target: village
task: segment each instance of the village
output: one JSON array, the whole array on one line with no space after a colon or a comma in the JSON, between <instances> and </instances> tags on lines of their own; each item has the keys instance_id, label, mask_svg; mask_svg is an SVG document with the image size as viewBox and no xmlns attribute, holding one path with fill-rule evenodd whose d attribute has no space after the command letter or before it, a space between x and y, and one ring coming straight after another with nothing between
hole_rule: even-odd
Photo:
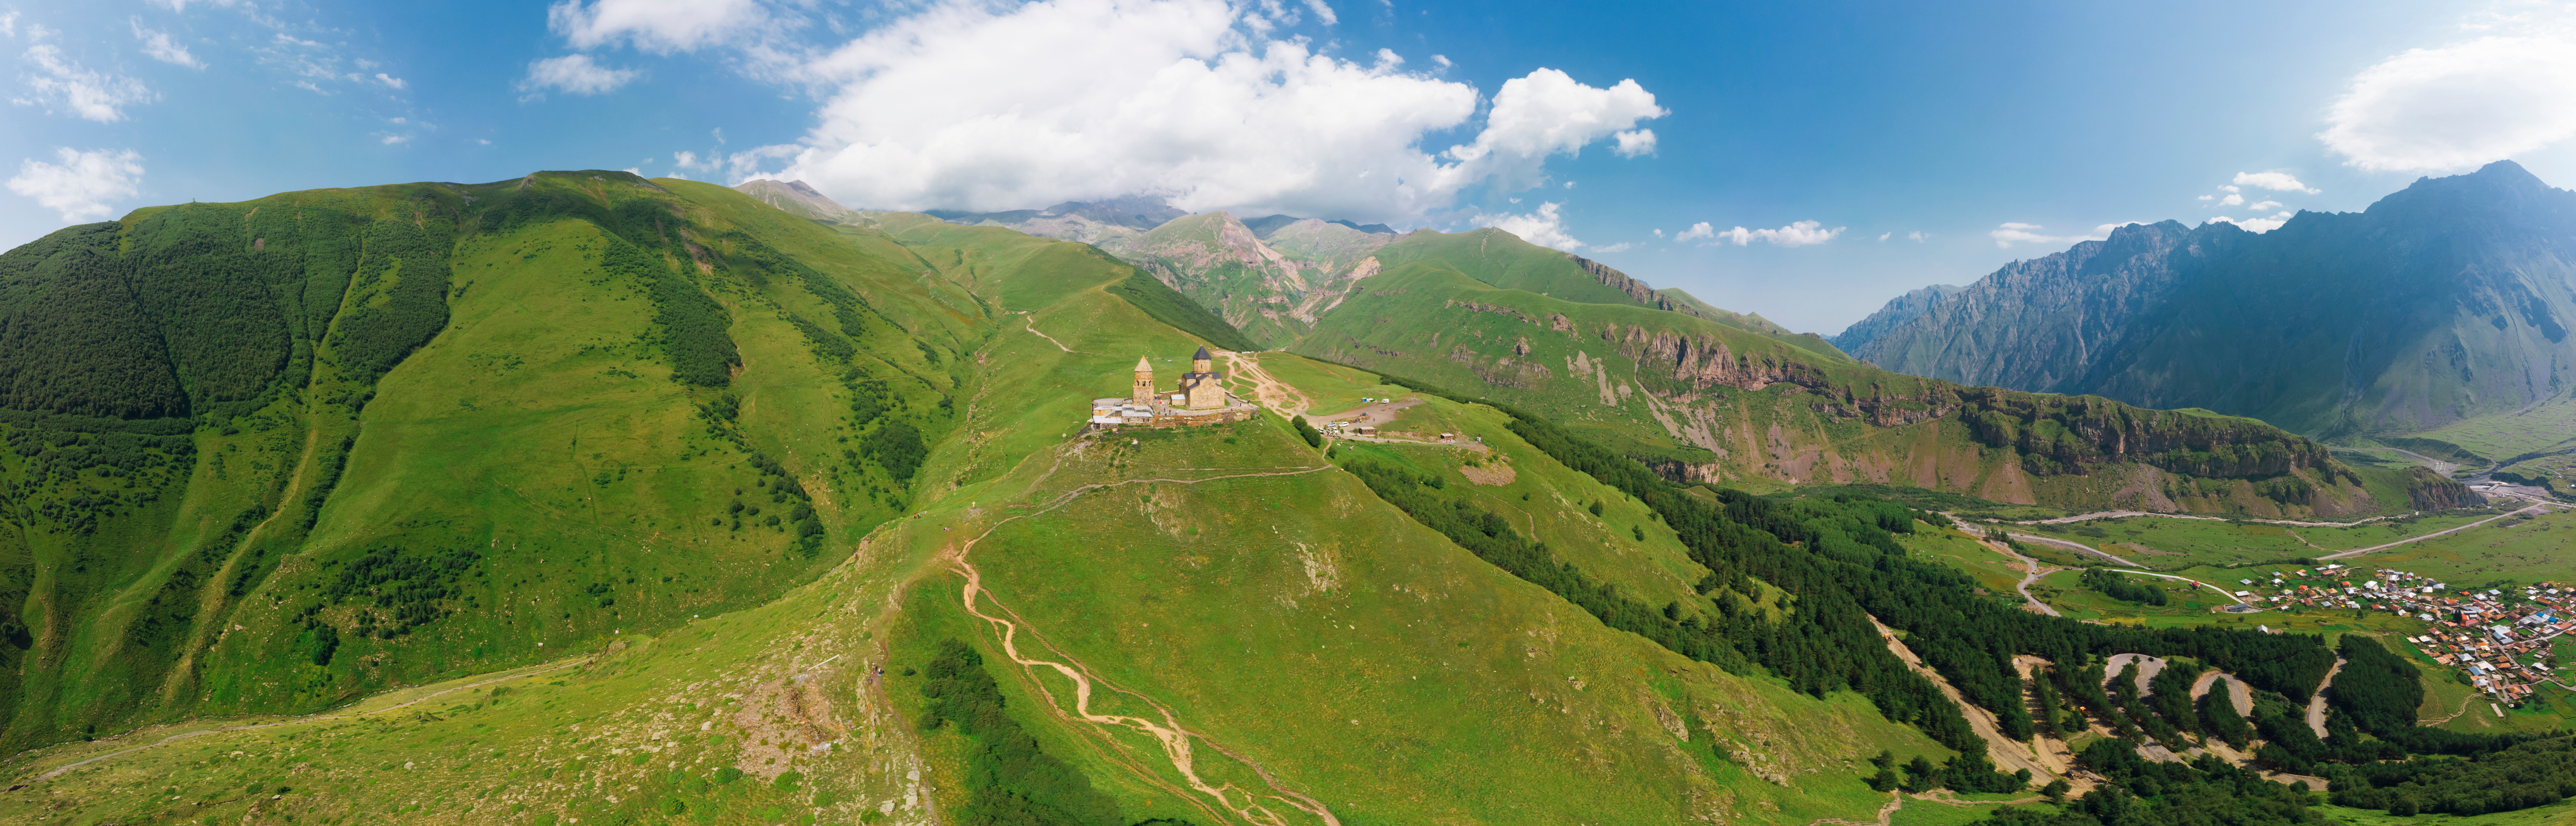
<instances>
[{"instance_id":1,"label":"village","mask_svg":"<svg viewBox=\"0 0 2576 826\"><path fill-rule=\"evenodd\" d=\"M2241 578L2235 596L2278 610L2348 610L2392 613L2430 624L2428 633L2402 638L2436 663L2461 670L2477 690L2508 706L2519 705L2542 682L2576 690L2556 673L2564 668L2552 653L2554 640L2576 628L2576 587L2549 582L2517 588L2451 591L2446 584L2404 571L2328 564L2279 572L2265 579Z\"/></svg>"}]
</instances>

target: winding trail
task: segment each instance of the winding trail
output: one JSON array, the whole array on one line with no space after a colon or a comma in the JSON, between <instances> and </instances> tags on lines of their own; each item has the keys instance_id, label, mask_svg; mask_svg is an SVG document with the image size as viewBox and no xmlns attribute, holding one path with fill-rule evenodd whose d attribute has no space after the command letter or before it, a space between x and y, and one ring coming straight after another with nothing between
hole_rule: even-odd
<instances>
[{"instance_id":1,"label":"winding trail","mask_svg":"<svg viewBox=\"0 0 2576 826\"><path fill-rule=\"evenodd\" d=\"M2335 676L2346 663L2345 659L2338 656L2335 663L2313 693L2306 712L2306 722L2316 736L2322 740L2327 736L2324 723L2327 703L2325 692L2331 685Z\"/></svg>"},{"instance_id":2,"label":"winding trail","mask_svg":"<svg viewBox=\"0 0 2576 826\"><path fill-rule=\"evenodd\" d=\"M1261 367L1256 354L1226 351L1224 356L1235 375L1253 383L1252 395L1255 402L1286 416L1302 416L1314 406L1312 400L1293 386L1272 377Z\"/></svg>"},{"instance_id":3,"label":"winding trail","mask_svg":"<svg viewBox=\"0 0 2576 826\"><path fill-rule=\"evenodd\" d=\"M583 654L550 665L530 666L504 672L474 683L443 689L383 708L339 713L321 713L264 723L212 728L171 735L156 741L107 752L55 768L26 781L11 786L5 791L15 791L50 779L75 769L114 757L182 740L208 735L365 717L398 710L448 694L480 687L488 684L531 677L587 663L595 658L596 654Z\"/></svg>"},{"instance_id":4,"label":"winding trail","mask_svg":"<svg viewBox=\"0 0 2576 826\"><path fill-rule=\"evenodd\" d=\"M1083 492L1143 483L1191 484L1237 478L1298 475L1329 469L1330 465L1292 470L1233 474L1197 479L1147 478L1088 484L1064 492L1039 510L999 520L946 555L946 561L966 579L960 594L964 610L997 628L1003 653L1024 669L1050 669L1073 683L1075 691L1071 712L1066 712L1043 682L1031 680L1052 713L1109 728L1126 729L1145 734L1158 742L1164 755L1188 786L1246 822L1287 826L1287 820L1254 798L1263 796L1319 818L1326 826L1341 826L1328 807L1305 794L1287 788L1260 764L1182 725L1169 707L1138 692L1115 686L1027 626L1027 621L982 586L980 571L967 560L972 548L1008 522L1047 514L1075 501ZM1242 764L1269 786L1269 794L1210 783L1196 773L1194 748L1203 745ZM1089 708L1096 687L1119 693L1151 707L1161 719L1157 721L1135 716L1093 713ZM1022 653L1020 635L1025 632L1053 660ZM987 613L981 605L991 605L999 614ZM1223 819L1217 812L1200 806L1213 817Z\"/></svg>"},{"instance_id":5,"label":"winding trail","mask_svg":"<svg viewBox=\"0 0 2576 826\"><path fill-rule=\"evenodd\" d=\"M1985 539L1973 530L1969 524L1955 516L1944 512L1943 516L1949 518L1956 527L1989 549L2019 561L2026 575L2016 584L2016 590L2024 599L2028 610L2048 616L2062 616L2059 611L2039 600L2028 591L2029 587L2047 574L2068 569L2061 567L2044 567L2036 560L2019 554L2006 545Z\"/></svg>"},{"instance_id":6,"label":"winding trail","mask_svg":"<svg viewBox=\"0 0 2576 826\"><path fill-rule=\"evenodd\" d=\"M1073 353L1077 352L1066 346L1060 341L1040 331L1035 330L1032 319L1024 318L1024 329L1058 346L1061 351L1068 353Z\"/></svg>"},{"instance_id":7,"label":"winding trail","mask_svg":"<svg viewBox=\"0 0 2576 826\"><path fill-rule=\"evenodd\" d=\"M1891 790L1889 801L1878 810L1875 821L1863 821L1840 818L1824 818L1813 821L1809 826L1823 826L1828 823L1837 826L1890 826L1893 814L1901 808L1903 799L1903 792Z\"/></svg>"},{"instance_id":8,"label":"winding trail","mask_svg":"<svg viewBox=\"0 0 2576 826\"><path fill-rule=\"evenodd\" d=\"M2436 719L2427 719L2418 721L2418 726L2433 726L2448 722L2465 714L2471 702L2483 696L2475 693L2463 697L2458 709L2446 716Z\"/></svg>"}]
</instances>

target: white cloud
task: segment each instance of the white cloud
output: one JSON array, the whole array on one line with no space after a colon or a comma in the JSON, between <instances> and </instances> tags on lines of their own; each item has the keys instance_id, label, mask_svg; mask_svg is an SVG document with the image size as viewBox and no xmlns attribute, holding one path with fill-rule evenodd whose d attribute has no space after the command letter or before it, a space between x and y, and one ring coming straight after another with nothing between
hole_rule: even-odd
<instances>
[{"instance_id":1,"label":"white cloud","mask_svg":"<svg viewBox=\"0 0 2576 826\"><path fill-rule=\"evenodd\" d=\"M1657 238L1662 238L1664 235L1664 231L1658 228L1651 230L1651 234Z\"/></svg>"},{"instance_id":2,"label":"white cloud","mask_svg":"<svg viewBox=\"0 0 2576 826\"><path fill-rule=\"evenodd\" d=\"M614 90L638 78L639 70L613 69L597 65L589 55L575 54L535 61L530 64L528 76L517 84L517 89L538 94L548 89L583 95L594 95Z\"/></svg>"},{"instance_id":3,"label":"white cloud","mask_svg":"<svg viewBox=\"0 0 2576 826\"><path fill-rule=\"evenodd\" d=\"M684 51L725 43L732 37L752 30L767 21L767 14L752 0L596 0L586 5L578 0L565 0L548 7L548 26L576 48L588 49L623 41L645 51L660 53Z\"/></svg>"},{"instance_id":4,"label":"white cloud","mask_svg":"<svg viewBox=\"0 0 2576 826\"><path fill-rule=\"evenodd\" d=\"M2243 186L2250 186L2271 191L2300 192L2307 194L2318 194L2321 190L2309 187L2289 173L2278 171L2269 171L2260 173L2237 173L2233 179L2232 184ZM2228 186L2223 188L2230 193L2239 191L2237 186Z\"/></svg>"},{"instance_id":5,"label":"white cloud","mask_svg":"<svg viewBox=\"0 0 2576 826\"><path fill-rule=\"evenodd\" d=\"M1989 232L1990 238L1994 239L1998 248L2008 248L2015 243L2027 243L2051 245L2072 243L2091 240L2104 240L2112 229L2119 225L2109 224L2099 225L2089 235L2053 236L2037 232L2045 228L2041 225L2013 222L2005 222L1996 230Z\"/></svg>"},{"instance_id":6,"label":"white cloud","mask_svg":"<svg viewBox=\"0 0 2576 826\"><path fill-rule=\"evenodd\" d=\"M1909 232L1907 238L1912 241L1919 243L1928 239L1932 235L1918 230Z\"/></svg>"},{"instance_id":7,"label":"white cloud","mask_svg":"<svg viewBox=\"0 0 2576 826\"><path fill-rule=\"evenodd\" d=\"M15 22L20 14L14 11L0 15L0 36L15 37Z\"/></svg>"},{"instance_id":8,"label":"white cloud","mask_svg":"<svg viewBox=\"0 0 2576 826\"><path fill-rule=\"evenodd\" d=\"M375 73L374 78L389 87L396 89L403 89L407 88L407 82L400 78L391 77L384 73Z\"/></svg>"},{"instance_id":9,"label":"white cloud","mask_svg":"<svg viewBox=\"0 0 2576 826\"><path fill-rule=\"evenodd\" d=\"M639 168L637 167L629 167L622 170L640 177L644 177Z\"/></svg>"},{"instance_id":10,"label":"white cloud","mask_svg":"<svg viewBox=\"0 0 2576 826\"><path fill-rule=\"evenodd\" d=\"M1622 243L1604 246L1597 246L1592 249L1597 254L1609 254L1623 252L1636 246L1633 242L1620 242Z\"/></svg>"},{"instance_id":11,"label":"white cloud","mask_svg":"<svg viewBox=\"0 0 2576 826\"><path fill-rule=\"evenodd\" d=\"M1707 222L1700 222L1693 225L1686 230L1676 235L1674 240L1684 242L1713 237L1715 233L1713 227Z\"/></svg>"},{"instance_id":12,"label":"white cloud","mask_svg":"<svg viewBox=\"0 0 2576 826\"><path fill-rule=\"evenodd\" d=\"M1620 157L1634 157L1654 154L1657 147L1657 139L1655 133L1650 129L1615 132L1616 143L1613 152Z\"/></svg>"},{"instance_id":13,"label":"white cloud","mask_svg":"<svg viewBox=\"0 0 2576 826\"><path fill-rule=\"evenodd\" d=\"M84 152L65 147L57 149L58 164L24 158L19 173L5 183L12 192L35 200L44 208L57 211L66 223L109 216L115 211L108 201L137 195L143 170L141 156L131 150L99 150Z\"/></svg>"},{"instance_id":14,"label":"white cloud","mask_svg":"<svg viewBox=\"0 0 2576 826\"><path fill-rule=\"evenodd\" d=\"M184 13L186 6L198 0L152 0L155 5L159 5L167 8L174 12ZM236 5L237 0L204 0L207 5L224 8L229 8Z\"/></svg>"},{"instance_id":15,"label":"white cloud","mask_svg":"<svg viewBox=\"0 0 2576 826\"><path fill-rule=\"evenodd\" d=\"M1587 87L1560 70L1540 68L1523 77L1506 81L1494 96L1486 127L1472 144L1452 147L1443 154L1470 168L1487 165L1481 172L1495 176L1506 191L1535 186L1543 176L1540 165L1552 154L1577 154L1581 147L1606 136L1617 136L1616 154L1633 145L1651 151L1653 139L1645 130L1638 130L1639 137L1618 136L1639 120L1661 117L1669 112L1656 105L1654 97L1631 79L1606 88Z\"/></svg>"},{"instance_id":16,"label":"white cloud","mask_svg":"<svg viewBox=\"0 0 2576 826\"><path fill-rule=\"evenodd\" d=\"M2231 223L2243 229L2256 233L2264 233L2280 227L2295 214L2286 210L2266 218L2235 219L2224 216L2217 216L2210 219L2211 222L2220 222Z\"/></svg>"},{"instance_id":17,"label":"white cloud","mask_svg":"<svg viewBox=\"0 0 2576 826\"><path fill-rule=\"evenodd\" d=\"M479 145L487 146L492 145L492 141L488 139L477 139Z\"/></svg>"},{"instance_id":18,"label":"white cloud","mask_svg":"<svg viewBox=\"0 0 2576 826\"><path fill-rule=\"evenodd\" d=\"M2282 206L2281 202L2270 200L2265 200L2253 204L2248 207L2249 209L2257 212L2276 209Z\"/></svg>"},{"instance_id":19,"label":"white cloud","mask_svg":"<svg viewBox=\"0 0 2576 826\"><path fill-rule=\"evenodd\" d=\"M138 18L130 18L129 22L135 37L143 42L143 50L147 56L165 62L196 69L204 69L206 64L191 54L186 47L175 42L166 32L148 29L141 26Z\"/></svg>"},{"instance_id":20,"label":"white cloud","mask_svg":"<svg viewBox=\"0 0 2576 826\"><path fill-rule=\"evenodd\" d=\"M1794 222L1781 228L1752 230L1739 226L1726 230L1714 230L1706 223L1695 224L1690 231L1675 239L1686 241L1696 238L1712 238L1712 243L1731 242L1738 246L1745 246L1758 240L1786 247L1795 247L1826 243L1847 229L1846 227L1823 228L1820 222L1810 220Z\"/></svg>"},{"instance_id":21,"label":"white cloud","mask_svg":"<svg viewBox=\"0 0 2576 826\"><path fill-rule=\"evenodd\" d=\"M123 107L156 100L159 96L134 78L94 72L65 59L58 48L49 44L39 44L29 48L23 57L37 66L38 74L27 76L26 83L36 96L13 101L23 105L43 103L49 108L59 105L81 118L102 122L115 122L124 119Z\"/></svg>"},{"instance_id":22,"label":"white cloud","mask_svg":"<svg viewBox=\"0 0 2576 826\"><path fill-rule=\"evenodd\" d=\"M2220 206L2232 206L2245 204L2245 200L2241 194L2230 193L2216 203Z\"/></svg>"},{"instance_id":23,"label":"white cloud","mask_svg":"<svg viewBox=\"0 0 2576 826\"><path fill-rule=\"evenodd\" d=\"M2204 201L2209 201L2214 200L2215 196L2211 195L2202 195L2197 197L2197 200Z\"/></svg>"},{"instance_id":24,"label":"white cloud","mask_svg":"<svg viewBox=\"0 0 2576 826\"><path fill-rule=\"evenodd\" d=\"M406 134L387 134L380 137L381 143L385 145L397 145L409 142L413 136Z\"/></svg>"},{"instance_id":25,"label":"white cloud","mask_svg":"<svg viewBox=\"0 0 2576 826\"><path fill-rule=\"evenodd\" d=\"M1891 232L1887 232L1878 237L1878 241L1883 242L1887 241L1892 237L1893 233Z\"/></svg>"},{"instance_id":26,"label":"white cloud","mask_svg":"<svg viewBox=\"0 0 2576 826\"><path fill-rule=\"evenodd\" d=\"M2568 26L2530 14L2498 26L2471 26L2469 30L2502 32L2437 47L2413 49L2387 58L2355 75L2348 90L2334 101L2319 139L2351 166L2369 170L2443 170L2469 167L2532 151L2576 136L2576 40Z\"/></svg>"},{"instance_id":27,"label":"white cloud","mask_svg":"<svg viewBox=\"0 0 2576 826\"><path fill-rule=\"evenodd\" d=\"M841 201L895 208L1009 209L1135 193L1163 194L1185 210L1223 208L1340 216L1365 221L1417 220L1455 204L1462 189L1484 184L1505 195L1545 184L1544 161L1627 131L1664 111L1633 81L1593 88L1550 68L1502 83L1474 140L1443 150L1421 146L1427 136L1470 125L1480 103L1475 87L1401 69L1401 62L1379 58L1367 63L1317 54L1305 39L1265 39L1262 4L1199 0L1040 0L1021 4L945 3L890 22L812 61L779 70L782 78L826 89L816 128L777 159L732 173L806 180Z\"/></svg>"},{"instance_id":28,"label":"white cloud","mask_svg":"<svg viewBox=\"0 0 2576 826\"><path fill-rule=\"evenodd\" d=\"M1531 243L1570 252L1586 245L1568 234L1560 213L1561 204L1554 202L1543 202L1535 212L1527 215L1501 214L1480 215L1471 220L1474 225L1499 229Z\"/></svg>"}]
</instances>

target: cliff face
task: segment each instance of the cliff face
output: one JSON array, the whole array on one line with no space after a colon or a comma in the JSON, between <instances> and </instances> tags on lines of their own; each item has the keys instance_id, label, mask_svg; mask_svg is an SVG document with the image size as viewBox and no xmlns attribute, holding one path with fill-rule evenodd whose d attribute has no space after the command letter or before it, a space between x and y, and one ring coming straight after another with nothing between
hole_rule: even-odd
<instances>
[{"instance_id":1,"label":"cliff face","mask_svg":"<svg viewBox=\"0 0 2576 826\"><path fill-rule=\"evenodd\" d=\"M2258 236L2224 223L2187 228L2176 222L2120 227L2108 240L2009 265L1954 295L1902 297L1837 340L1851 353L1888 369L1956 381L2036 391L2101 395L2150 408L2199 407L2258 418L2312 435L2418 432L2470 417L2508 412L2576 390L2576 343L2566 335L2576 316L2576 193L2550 188L2514 164L2502 161L2470 175L2422 180L2357 214L2301 213L2279 229Z\"/></svg>"},{"instance_id":2,"label":"cliff face","mask_svg":"<svg viewBox=\"0 0 2576 826\"><path fill-rule=\"evenodd\" d=\"M1848 353L1867 346L1882 336L1903 326L1928 313L1945 299L1968 289L1957 285L1933 285L1905 293L1864 319L1851 325L1841 333L1826 339L1836 347Z\"/></svg>"}]
</instances>

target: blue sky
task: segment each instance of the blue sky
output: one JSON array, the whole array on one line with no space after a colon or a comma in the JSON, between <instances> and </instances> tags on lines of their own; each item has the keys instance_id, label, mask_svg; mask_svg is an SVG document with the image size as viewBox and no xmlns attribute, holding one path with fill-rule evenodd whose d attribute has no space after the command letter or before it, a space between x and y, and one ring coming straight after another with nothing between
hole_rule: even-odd
<instances>
[{"instance_id":1,"label":"blue sky","mask_svg":"<svg viewBox=\"0 0 2576 826\"><path fill-rule=\"evenodd\" d=\"M0 247L149 204L247 199L279 191L417 180L496 181L539 169L612 168L732 183L750 174L799 176L853 207L1010 209L1135 192L1164 192L1185 208L1308 214L1450 230L1495 225L1792 327L1831 334L1905 289L1971 281L2009 260L2054 252L2112 222L2229 218L2254 228L2288 210L2355 210L2423 175L2451 174L2509 156L2556 185L2576 183L2576 51L2566 6L2546 3L1726 4L1411 3L1400 0L1076 0L839 4L817 0L567 0L551 3L311 4L290 0L0 3L1 111Z\"/></svg>"}]
</instances>

